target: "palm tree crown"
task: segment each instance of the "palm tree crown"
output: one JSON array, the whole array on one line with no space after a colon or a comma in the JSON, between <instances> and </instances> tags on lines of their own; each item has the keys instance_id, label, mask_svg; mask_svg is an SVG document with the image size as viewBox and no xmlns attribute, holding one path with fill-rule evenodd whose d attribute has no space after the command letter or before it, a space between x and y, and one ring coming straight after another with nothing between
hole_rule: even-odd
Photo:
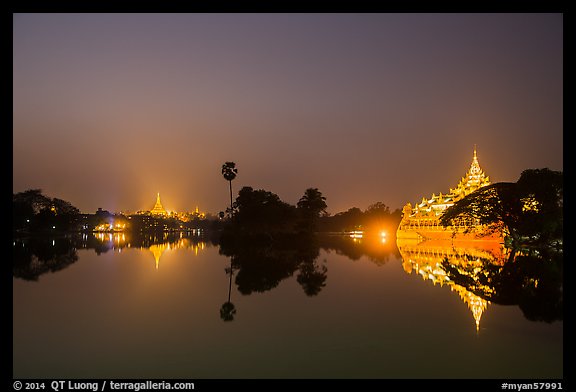
<instances>
[{"instance_id":1,"label":"palm tree crown","mask_svg":"<svg viewBox=\"0 0 576 392\"><path fill-rule=\"evenodd\" d=\"M228 181L230 181L234 180L238 172L238 171L235 166L237 165L233 162L225 162L222 166L222 174L224 178Z\"/></svg>"}]
</instances>

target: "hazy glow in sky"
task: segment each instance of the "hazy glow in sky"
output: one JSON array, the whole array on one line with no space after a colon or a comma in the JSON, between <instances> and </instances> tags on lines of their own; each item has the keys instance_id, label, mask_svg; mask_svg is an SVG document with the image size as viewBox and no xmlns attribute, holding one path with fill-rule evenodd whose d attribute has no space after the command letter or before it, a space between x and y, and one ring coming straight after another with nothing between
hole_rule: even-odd
<instances>
[{"instance_id":1,"label":"hazy glow in sky","mask_svg":"<svg viewBox=\"0 0 576 392\"><path fill-rule=\"evenodd\" d=\"M224 161L235 161L239 172L233 186L235 193L244 185L273 192L294 205L308 187L317 187L327 199L329 212L334 213L380 201L394 209L456 186L469 167L475 143L480 164L493 182L516 181L523 170L536 167L563 171L563 16L559 14L14 14L13 35L13 192L40 187L46 195L67 200L84 212L94 212L99 207L112 211L151 209L159 191L166 210L199 210L216 213L229 203L228 185L219 172Z\"/></svg>"}]
</instances>

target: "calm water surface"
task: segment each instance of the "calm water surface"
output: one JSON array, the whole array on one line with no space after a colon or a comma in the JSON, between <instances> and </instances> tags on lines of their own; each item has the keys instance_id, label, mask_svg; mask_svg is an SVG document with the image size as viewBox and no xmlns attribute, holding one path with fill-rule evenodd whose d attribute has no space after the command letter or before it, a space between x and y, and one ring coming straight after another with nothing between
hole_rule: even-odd
<instances>
[{"instance_id":1,"label":"calm water surface","mask_svg":"<svg viewBox=\"0 0 576 392\"><path fill-rule=\"evenodd\" d=\"M563 378L563 321L530 321L518 304L499 304L472 297L461 286L437 281L444 275L432 253L421 252L430 264L411 253L399 253L395 242L375 244L343 238L303 250L252 249L231 257L222 254L220 247L198 237L151 241L136 245L121 235L108 235L72 242L59 239L46 240L33 255L30 241L14 241L13 316L13 378L21 378L465 378Z\"/></svg>"}]
</instances>

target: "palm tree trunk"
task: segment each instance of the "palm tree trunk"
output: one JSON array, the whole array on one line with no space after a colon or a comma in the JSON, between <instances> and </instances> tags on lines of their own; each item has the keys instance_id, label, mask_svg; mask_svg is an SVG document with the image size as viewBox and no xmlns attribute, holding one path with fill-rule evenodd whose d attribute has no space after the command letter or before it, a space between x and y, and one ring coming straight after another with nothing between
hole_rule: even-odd
<instances>
[{"instance_id":1,"label":"palm tree trunk","mask_svg":"<svg viewBox=\"0 0 576 392\"><path fill-rule=\"evenodd\" d=\"M229 183L230 195L230 215L232 218L233 214L233 205L232 192L232 188L231 184L232 182L230 179Z\"/></svg>"},{"instance_id":2,"label":"palm tree trunk","mask_svg":"<svg viewBox=\"0 0 576 392\"><path fill-rule=\"evenodd\" d=\"M228 302L230 302L231 292L232 274L233 276L232 264L230 268L229 286L228 298Z\"/></svg>"}]
</instances>

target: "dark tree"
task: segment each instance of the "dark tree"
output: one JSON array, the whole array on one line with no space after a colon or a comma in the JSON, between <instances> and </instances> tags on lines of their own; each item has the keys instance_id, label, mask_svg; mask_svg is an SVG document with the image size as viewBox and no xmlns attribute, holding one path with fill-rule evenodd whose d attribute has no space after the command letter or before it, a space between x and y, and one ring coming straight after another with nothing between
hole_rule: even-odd
<instances>
[{"instance_id":1,"label":"dark tree","mask_svg":"<svg viewBox=\"0 0 576 392\"><path fill-rule=\"evenodd\" d=\"M44 209L50 208L51 203L51 199L47 196L43 195L41 189L30 189L20 193L13 194L13 203L23 204L27 205L32 208L34 214L38 213Z\"/></svg>"},{"instance_id":2,"label":"dark tree","mask_svg":"<svg viewBox=\"0 0 576 392\"><path fill-rule=\"evenodd\" d=\"M80 211L70 203L64 200L56 198L50 198L42 194L41 189L33 189L18 193L13 194L13 229L16 231L29 231L33 232L50 230L54 228L63 231L73 230L77 229L76 225L80 216Z\"/></svg>"},{"instance_id":3,"label":"dark tree","mask_svg":"<svg viewBox=\"0 0 576 392\"><path fill-rule=\"evenodd\" d=\"M230 216L233 216L233 206L232 185L232 181L236 178L238 171L234 162L227 161L223 164L221 171L224 178L226 180L229 182L230 200Z\"/></svg>"},{"instance_id":4,"label":"dark tree","mask_svg":"<svg viewBox=\"0 0 576 392\"><path fill-rule=\"evenodd\" d=\"M356 207L353 207L344 212L340 212L332 216L326 216L319 219L320 226L323 231L350 231L355 230L360 227L363 223L363 214L362 210Z\"/></svg>"},{"instance_id":5,"label":"dark tree","mask_svg":"<svg viewBox=\"0 0 576 392\"><path fill-rule=\"evenodd\" d=\"M274 193L260 189L255 191L252 187L243 187L239 192L235 204L237 211L234 221L236 227L250 233L265 232L269 234L291 231L294 223L295 207L284 202Z\"/></svg>"},{"instance_id":6,"label":"dark tree","mask_svg":"<svg viewBox=\"0 0 576 392\"><path fill-rule=\"evenodd\" d=\"M554 171L546 169L532 169L523 171L517 183L518 198L522 209L519 231L522 236L530 237L541 243L547 243L563 237L563 177L562 172Z\"/></svg>"},{"instance_id":7,"label":"dark tree","mask_svg":"<svg viewBox=\"0 0 576 392\"><path fill-rule=\"evenodd\" d=\"M301 224L301 229L308 231L313 231L316 227L316 222L319 217L326 215L326 211L327 205L325 201L326 199L317 188L308 188L298 202L297 207L302 219Z\"/></svg>"},{"instance_id":8,"label":"dark tree","mask_svg":"<svg viewBox=\"0 0 576 392\"><path fill-rule=\"evenodd\" d=\"M460 221L491 226L498 226L502 223L512 237L516 238L518 235L515 229L518 225L520 210L516 198L516 187L514 183L496 183L481 188L460 200L446 210L440 218L440 224L447 226L455 224Z\"/></svg>"}]
</instances>

